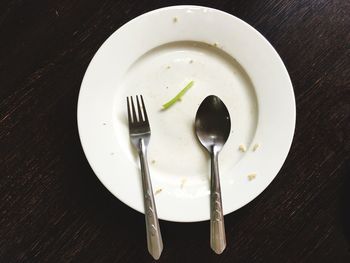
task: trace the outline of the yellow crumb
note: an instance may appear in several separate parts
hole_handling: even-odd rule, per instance
[[[244,146],[243,144],[239,145],[239,149],[238,147],[239,151],[244,152],[246,152],[246,148],[245,145]]]
[[[154,194],[155,195],[160,194],[158,193],[162,192],[162,189],[160,188],[156,190]]]
[[[174,16],[173,21],[175,24],[178,20],[178,18],[176,17],[175,18]]]
[[[260,144],[256,144],[254,145],[252,150],[255,152],[260,146]]]
[[[152,160],[151,163],[154,164],[157,162],[154,160]]]
[[[248,180],[251,181],[255,179],[256,177],[256,173],[253,173],[248,175]]]
[[[182,190],[184,186],[187,180],[188,179],[184,178],[181,180],[181,184],[180,187]]]

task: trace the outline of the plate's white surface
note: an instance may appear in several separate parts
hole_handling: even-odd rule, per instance
[[[142,188],[137,155],[129,143],[126,110],[126,96],[140,94],[144,96],[152,132],[149,153],[150,169],[154,191],[163,190],[155,196],[159,218],[172,221],[189,222],[209,219],[209,179],[210,173],[208,157],[196,139],[193,128],[195,113],[200,103],[207,95],[214,94],[219,96],[229,109],[232,122],[232,132],[219,158],[224,214],[230,213],[250,202],[264,190],[278,173],[289,151],[295,127],[295,102],[291,81],[280,57],[264,37],[249,25],[232,15],[210,8],[194,6],[175,6],[152,11],[130,21],[110,36],[98,51],[91,62],[83,79],[78,102],[78,126],[83,149],[92,168],[103,184],[120,200],[136,210],[143,212]],[[182,100],[166,111],[161,111],[161,105],[174,96],[192,79],[195,83]],[[247,152],[243,153],[238,150],[240,144],[247,146]],[[256,178],[250,182],[247,176],[256,172]],[[256,151],[251,150],[256,143],[261,145]]]

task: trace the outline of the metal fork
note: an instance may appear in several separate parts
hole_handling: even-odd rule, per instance
[[[142,95],[139,96],[136,96],[137,108],[137,114],[136,111],[132,96],[127,98],[128,119],[130,139],[132,143],[138,152],[140,160],[142,180],[144,199],[145,216],[147,237],[148,250],[155,260],[159,258],[163,249],[163,245],[160,228],[157,215],[150,176],[147,159],[147,149],[150,139],[151,132],[145,106]],[[142,106],[139,104],[141,99]]]

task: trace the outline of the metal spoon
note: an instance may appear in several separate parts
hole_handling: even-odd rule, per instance
[[[211,248],[218,254],[222,253],[226,246],[226,242],[224,220],[222,205],[218,164],[218,155],[228,138],[231,130],[231,123],[229,113],[223,102],[217,96],[211,95],[204,99],[196,113],[195,126],[196,135],[203,146],[209,151],[211,159],[211,190],[210,207],[211,211],[210,222],[210,240]]]

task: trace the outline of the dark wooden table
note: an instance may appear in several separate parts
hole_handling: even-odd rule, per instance
[[[127,21],[147,11],[168,5],[188,3],[188,1],[166,1],[70,0],[34,1],[13,0],[0,2],[0,262],[152,262],[146,248],[143,216],[121,203],[104,188],[94,175],[85,157],[80,144],[76,122],[77,99],[81,81],[88,64],[99,47],[110,34]],[[161,221],[165,247],[160,262],[350,262],[350,167],[349,163],[350,135],[350,2],[341,0],[329,1],[292,1],[224,0],[217,3],[209,1],[192,1],[192,3],[214,7],[238,16],[259,30],[276,48],[288,68],[294,87],[297,105],[297,122],[294,140],[288,159],[272,184],[250,204],[226,217],[228,247],[222,255],[215,255],[209,247],[209,222],[183,224]]]

